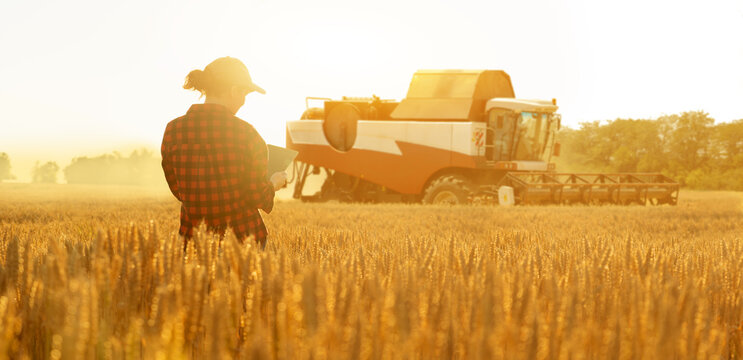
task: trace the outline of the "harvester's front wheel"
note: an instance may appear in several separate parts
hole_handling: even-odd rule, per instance
[[[459,175],[444,175],[431,182],[425,191],[423,198],[423,203],[432,204],[447,204],[452,205],[469,203],[472,193],[470,183],[467,179]]]

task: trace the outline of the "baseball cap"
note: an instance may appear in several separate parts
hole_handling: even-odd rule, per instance
[[[226,57],[221,57],[213,61],[205,67],[204,72],[209,74],[215,81],[225,85],[234,85],[247,88],[250,92],[254,91],[265,95],[265,90],[253,82],[248,70],[244,63],[238,59],[228,56]]]

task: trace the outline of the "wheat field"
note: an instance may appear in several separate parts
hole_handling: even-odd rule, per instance
[[[222,241],[201,232],[185,253],[176,235],[179,205],[167,193],[131,188],[14,185],[0,183],[0,358],[27,359],[590,359],[743,358],[743,210],[739,193],[682,192],[679,207],[556,206],[526,207],[329,204],[278,203],[266,220],[271,237],[264,252],[228,236]]]

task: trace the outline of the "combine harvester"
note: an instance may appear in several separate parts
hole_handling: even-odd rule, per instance
[[[554,141],[561,124],[555,101],[515,99],[509,75],[502,71],[489,70],[479,71],[445,70],[441,71],[418,71],[413,77],[406,97],[398,102],[375,97],[365,98],[344,97],[340,100],[307,97],[307,108],[300,120],[287,122],[287,147],[299,151],[295,168],[294,198],[310,201],[336,200],[354,202],[396,201],[434,203],[497,202],[501,204],[564,204],[575,203],[598,204],[677,204],[679,184],[660,174],[580,174],[556,172],[551,158],[560,154],[560,144]],[[326,178],[319,193],[304,197],[303,192],[308,176],[325,171]],[[323,108],[309,108],[309,100],[324,100]]]

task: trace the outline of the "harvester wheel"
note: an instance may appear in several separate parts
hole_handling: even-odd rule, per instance
[[[458,175],[445,175],[435,180],[426,188],[423,199],[423,202],[429,204],[447,204],[452,205],[469,203],[471,194],[470,185],[466,178]]]

